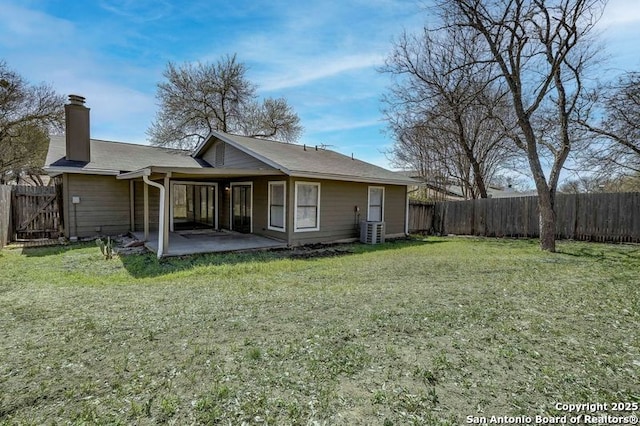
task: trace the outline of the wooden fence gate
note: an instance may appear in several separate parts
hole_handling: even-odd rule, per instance
[[[14,186],[12,193],[13,229],[13,240],[18,241],[24,240],[58,238],[61,233],[62,226],[58,198],[59,200],[59,186],[36,187],[34,186]]]

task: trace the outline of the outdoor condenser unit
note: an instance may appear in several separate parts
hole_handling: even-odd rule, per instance
[[[367,244],[376,244],[385,242],[385,222],[378,222],[364,221],[361,222],[360,237],[360,242]]]

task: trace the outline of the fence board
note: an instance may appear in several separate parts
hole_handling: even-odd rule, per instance
[[[0,185],[0,250],[8,243],[11,233],[11,187],[4,185]]]
[[[537,197],[517,197],[513,198],[486,199],[429,203],[410,203],[409,220],[409,228],[411,232],[424,232],[434,234],[452,234],[497,237],[539,237],[539,213]],[[593,241],[624,242],[640,242],[640,193],[601,193],[597,194],[557,194],[556,199],[556,236],[560,239],[572,239]]]

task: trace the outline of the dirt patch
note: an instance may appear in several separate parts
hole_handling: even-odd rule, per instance
[[[144,246],[144,242],[137,239],[127,234],[123,234],[111,238],[115,243],[114,252],[120,256],[127,255],[142,254],[148,251]]]
[[[295,259],[307,259],[331,257],[340,256],[354,253],[353,247],[351,245],[331,244],[319,244],[313,244],[277,250],[285,257]]]

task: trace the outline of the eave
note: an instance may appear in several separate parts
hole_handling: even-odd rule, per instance
[[[134,179],[155,174],[169,174],[173,179],[186,178],[226,178],[252,176],[264,176],[283,175],[285,174],[277,170],[265,169],[246,169],[224,168],[202,168],[180,167],[150,166],[145,168],[130,172],[118,174],[117,179]]]

